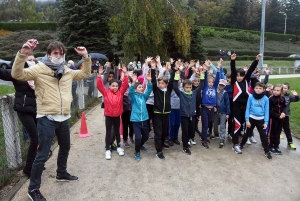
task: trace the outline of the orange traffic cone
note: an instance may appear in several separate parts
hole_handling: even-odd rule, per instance
[[[82,112],[81,125],[80,132],[77,136],[81,138],[83,138],[91,136],[91,135],[88,131],[86,123],[86,118],[84,112]]]

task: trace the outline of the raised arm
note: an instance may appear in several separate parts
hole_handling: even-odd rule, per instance
[[[258,64],[258,62],[262,55],[260,54],[258,54],[256,58],[257,59],[253,61],[244,78],[244,80],[246,80],[249,84],[251,76],[251,75],[253,71],[254,71]]]
[[[80,70],[72,70],[71,72],[73,75],[73,80],[79,80],[89,77],[91,73],[91,65],[92,67],[91,57],[84,57],[82,59],[83,61],[82,65],[84,67]]]
[[[11,75],[11,70],[5,69],[0,69],[0,79],[3,80],[8,81],[12,81],[13,79]]]
[[[180,78],[180,72],[176,72],[175,75],[173,83],[173,89],[177,96],[180,97],[180,92],[178,84],[178,82]]]
[[[97,80],[97,86],[98,90],[102,93],[105,98],[106,95],[107,90],[106,92],[107,89],[104,87],[104,84],[100,75],[99,77],[98,75]]]
[[[232,86],[236,81],[237,72],[236,69],[236,61],[235,63],[236,58],[236,54],[232,54],[231,57],[230,68],[231,66],[231,80]]]
[[[39,69],[42,67],[38,66],[43,64],[38,64],[33,66],[29,68],[24,69],[24,66],[26,61],[27,55],[23,54],[22,54],[19,52],[18,52],[15,58],[11,73],[12,78],[23,81],[34,80],[39,74]]]

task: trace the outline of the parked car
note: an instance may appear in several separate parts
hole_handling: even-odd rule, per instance
[[[8,61],[0,59],[0,68],[4,69],[8,69],[11,68],[11,63],[10,65],[11,61]]]
[[[290,58],[300,58],[300,54],[293,54],[291,55],[287,56]]]

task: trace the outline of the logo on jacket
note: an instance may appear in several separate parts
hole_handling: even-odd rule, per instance
[[[206,93],[207,96],[211,98],[214,98],[216,95],[215,89],[211,88],[213,89],[208,89]]]

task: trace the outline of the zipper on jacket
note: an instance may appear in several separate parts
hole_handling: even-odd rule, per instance
[[[143,103],[142,99],[140,103],[141,103],[141,122],[142,120],[142,111],[143,113],[142,108],[142,101]]]
[[[59,80],[58,81],[58,87],[60,96],[61,106],[61,116],[62,114],[62,98],[60,89]]]
[[[281,115],[280,108],[280,95],[278,99],[277,98],[278,102],[278,109],[279,115]]]
[[[24,97],[23,108],[25,105],[26,95],[25,93]]]

